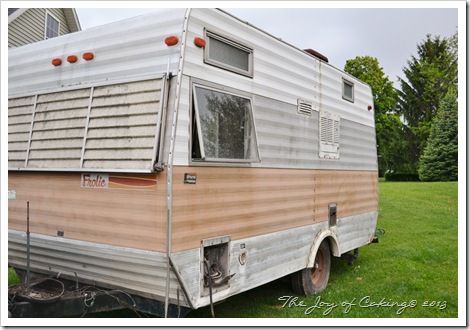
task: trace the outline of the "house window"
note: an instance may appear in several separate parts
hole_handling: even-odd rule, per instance
[[[205,32],[206,37],[205,38],[207,43],[204,52],[204,59],[205,63],[213,65],[230,71],[251,77],[253,76],[253,50],[239,43],[208,31]]]
[[[342,95],[343,99],[348,100],[346,101],[354,102],[354,85],[353,83],[343,79],[343,90]]]
[[[194,118],[193,122],[192,147],[192,156],[193,160],[199,160],[225,162],[247,162],[258,161],[258,153],[252,114],[252,109],[251,100],[248,98],[214,89],[195,85],[193,91]]]
[[[59,28],[60,24],[58,20],[50,14],[46,12],[46,18],[45,35],[45,39],[48,39],[56,37],[59,35]]]

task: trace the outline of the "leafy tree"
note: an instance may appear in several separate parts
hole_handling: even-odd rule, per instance
[[[394,113],[397,104],[398,94],[389,78],[384,73],[382,68],[376,58],[368,56],[359,56],[347,61],[344,70],[370,85],[372,90],[375,111],[376,135],[378,147],[379,169],[379,174],[382,175],[387,171],[401,169],[406,162],[407,148],[406,142],[404,136],[403,126],[398,115]]]
[[[396,90],[394,89],[393,84],[385,74],[377,59],[370,56],[357,56],[356,58],[347,60],[345,65],[344,70],[355,77],[365,82],[371,86],[374,101],[375,115],[392,111],[395,109],[398,95]]]
[[[387,172],[401,172],[410,173],[414,172],[407,158],[409,151],[409,147],[405,138],[405,128],[397,114],[389,113],[381,113],[376,116],[376,129],[378,145],[379,165],[379,175],[382,176]]]
[[[458,174],[458,121],[457,96],[454,89],[450,89],[446,96],[442,100],[437,114],[432,123],[430,131],[430,135],[423,153],[420,159],[418,173],[422,181],[453,181],[457,180]]]
[[[417,164],[419,158],[426,144],[430,131],[432,121],[436,114],[440,102],[451,87],[456,85],[457,81],[457,54],[454,48],[456,35],[451,39],[442,38],[438,36],[434,37],[427,35],[425,40],[417,46],[417,56],[412,56],[410,60],[407,62],[408,66],[403,69],[405,79],[399,78],[401,86],[401,90],[399,94],[399,104],[398,108],[399,112],[403,117],[407,126],[407,137],[411,146],[409,155],[412,163]]]

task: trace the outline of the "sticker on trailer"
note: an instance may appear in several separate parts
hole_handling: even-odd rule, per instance
[[[82,173],[81,178],[81,188],[100,189],[108,189],[109,185],[109,175],[107,174],[85,173]]]
[[[8,199],[11,200],[16,200],[16,190],[8,190]]]
[[[152,190],[156,189],[157,180],[153,177],[133,176],[126,176],[114,175],[95,173],[83,173],[81,176],[81,188],[102,189],[115,189],[138,190]]]

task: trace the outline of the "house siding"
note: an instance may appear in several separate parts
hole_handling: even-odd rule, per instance
[[[30,8],[8,25],[8,47],[16,47],[31,43],[40,41],[44,39],[46,10],[50,12],[55,17],[60,21],[60,26],[59,35],[70,33],[70,29],[67,23],[63,9],[59,8]]]

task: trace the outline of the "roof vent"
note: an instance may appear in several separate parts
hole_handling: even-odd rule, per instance
[[[304,49],[305,52],[327,63],[328,63],[328,58],[322,54],[312,49]]]

